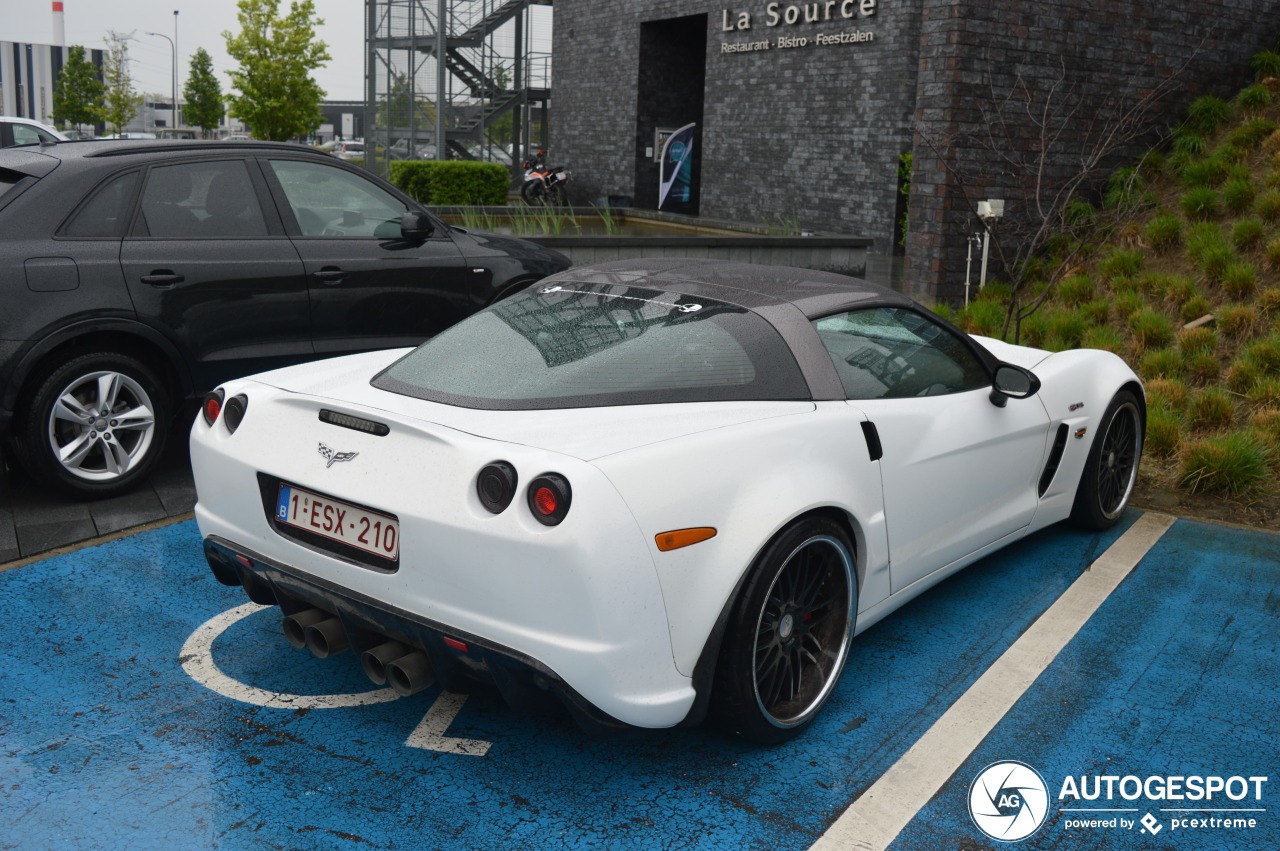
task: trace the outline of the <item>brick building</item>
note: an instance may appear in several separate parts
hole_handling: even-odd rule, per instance
[[[988,129],[994,103],[1025,91],[1075,109],[1066,131],[1086,146],[1096,122],[1154,92],[1161,97],[1147,118],[1150,127],[1167,126],[1199,94],[1229,95],[1249,79],[1249,59],[1280,39],[1280,3],[1271,0],[997,0],[962,4],[949,0],[824,0],[820,2],[645,0],[604,4],[590,0],[556,0],[553,159],[572,168],[580,197],[631,196],[638,207],[657,207],[659,176],[655,156],[663,132],[695,122],[694,155],[695,192],[683,211],[705,216],[857,234],[874,238],[879,252],[892,251],[903,201],[898,174],[899,155],[914,152],[907,246],[907,290],[954,300],[962,289],[967,237],[976,228],[970,201],[977,196],[1013,197],[1031,176],[1002,162],[999,146],[1026,147],[1026,125],[1006,131],[1007,143],[993,144]],[[1070,172],[1071,162],[1048,162],[1051,179]],[[964,165],[968,195],[947,165]],[[1150,137],[1132,144],[1127,153],[1137,154]]]

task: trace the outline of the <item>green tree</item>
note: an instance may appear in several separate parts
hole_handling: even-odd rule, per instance
[[[250,126],[256,138],[281,141],[310,132],[322,122],[319,104],[325,93],[309,74],[330,60],[326,43],[315,38],[315,30],[325,22],[315,17],[313,0],[292,0],[287,16],[278,15],[280,0],[238,0],[240,34],[223,31],[228,53],[240,66],[230,72],[232,91],[229,97],[231,112]]]
[[[198,48],[192,58],[188,75],[182,94],[186,100],[185,113],[189,123],[202,129],[206,133],[219,127],[224,111],[223,96],[220,83],[214,73],[210,54],[202,48]]]
[[[113,31],[108,31],[103,73],[105,92],[103,117],[111,133],[119,135],[135,116],[142,102],[142,98],[135,91],[129,67],[128,37]]]
[[[54,120],[60,123],[73,125],[94,124],[101,119],[105,89],[93,64],[87,58],[84,46],[76,45],[69,49],[67,62],[63,67],[53,94]]]

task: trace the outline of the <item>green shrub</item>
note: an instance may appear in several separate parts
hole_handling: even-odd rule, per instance
[[[1188,380],[1197,385],[1205,385],[1216,382],[1221,372],[1221,362],[1214,352],[1199,351],[1187,356],[1185,364],[1185,375]]]
[[[1180,448],[1182,436],[1186,428],[1177,412],[1163,408],[1148,408],[1144,451],[1154,457],[1165,459],[1175,456]]]
[[[1251,60],[1251,67],[1255,74],[1256,79],[1260,80],[1270,77],[1280,77],[1280,53],[1272,51],[1263,51],[1253,56]]]
[[[1264,143],[1273,132],[1277,129],[1277,125],[1269,119],[1261,117],[1254,117],[1244,122],[1227,134],[1225,144],[1234,145],[1246,150],[1253,149]]]
[[[1092,225],[1096,220],[1098,211],[1086,200],[1075,198],[1063,206],[1063,222],[1069,226]]]
[[[1183,449],[1180,472],[1182,485],[1195,493],[1201,492],[1228,495],[1242,495],[1256,491],[1268,478],[1269,453],[1267,447],[1255,437],[1247,433],[1236,433],[1197,441]]]
[[[1185,409],[1189,394],[1187,387],[1181,380],[1173,379],[1153,379],[1145,382],[1145,389],[1149,409],[1162,409],[1180,412]]]
[[[1260,245],[1266,233],[1266,228],[1263,222],[1258,217],[1248,217],[1237,220],[1232,229],[1231,240],[1236,248],[1241,251],[1246,251]]]
[[[1111,302],[1106,299],[1095,299],[1083,304],[1082,309],[1088,318],[1091,324],[1098,325],[1105,325],[1109,320],[1111,313]]]
[[[1123,356],[1125,349],[1125,343],[1120,333],[1111,327],[1099,324],[1091,326],[1086,330],[1081,342],[1081,348],[1106,350],[1115,354]]]
[[[1250,390],[1247,397],[1250,403],[1259,408],[1271,408],[1280,407],[1280,377],[1259,379]]]
[[[958,318],[956,310],[952,306],[945,302],[938,302],[929,306],[930,310],[945,320],[953,324],[957,323]]]
[[[1164,298],[1166,304],[1180,312],[1183,306],[1200,294],[1194,282],[1185,277],[1171,275],[1165,287]]]
[[[1280,408],[1264,408],[1254,412],[1250,420],[1249,426],[1255,437],[1268,447],[1273,461],[1280,457]]]
[[[1253,205],[1254,212],[1265,221],[1272,224],[1280,222],[1280,191],[1270,190],[1257,196]]]
[[[1264,250],[1265,257],[1269,265],[1280,270],[1280,236],[1269,241]]]
[[[1188,107],[1188,113],[1187,126],[1194,131],[1206,136],[1211,135],[1232,117],[1232,108],[1230,104],[1216,97],[1207,95],[1196,98]]]
[[[1214,187],[1226,180],[1228,173],[1228,158],[1212,156],[1204,159],[1191,162],[1186,165],[1180,173],[1181,183],[1186,188],[1205,188]]]
[[[1059,310],[1050,312],[1047,330],[1043,346],[1052,351],[1060,351],[1080,347],[1085,333],[1090,324],[1086,315],[1081,310]]]
[[[389,176],[392,183],[424,204],[439,206],[496,206],[505,205],[510,182],[510,172],[499,163],[479,162],[462,160],[440,161],[407,161],[393,161],[390,165]]]
[[[1167,346],[1173,341],[1174,334],[1172,325],[1169,319],[1159,312],[1148,308],[1140,311],[1130,319],[1130,325],[1134,335],[1134,341],[1139,351],[1146,351]]]
[[[1232,298],[1242,300],[1250,298],[1255,293],[1257,277],[1256,271],[1252,265],[1245,262],[1238,262],[1230,265],[1223,273],[1221,279],[1224,292]]]
[[[1019,330],[1019,342],[1023,345],[1034,347],[1042,347],[1048,335],[1049,321],[1048,311],[1040,310],[1022,320]]]
[[[1006,313],[1005,307],[995,301],[987,300],[973,300],[960,314],[960,327],[968,333],[994,337],[999,337],[1005,323]]]
[[[1172,162],[1180,172],[1198,156],[1208,150],[1208,139],[1205,134],[1193,132],[1185,129],[1173,135],[1172,146],[1175,158]]]
[[[1230,396],[1226,391],[1218,387],[1207,387],[1191,396],[1187,409],[1188,423],[1193,430],[1210,431],[1223,429],[1231,425],[1234,414],[1234,405]]]
[[[1140,251],[1117,248],[1113,248],[1099,264],[1099,270],[1106,278],[1111,279],[1134,276],[1142,269],[1144,258]]]
[[[1189,219],[1203,221],[1216,218],[1219,214],[1219,202],[1218,193],[1213,189],[1207,186],[1200,186],[1189,190],[1181,197],[1180,206],[1185,216]]]
[[[1185,322],[1190,322],[1212,313],[1212,305],[1206,297],[1201,294],[1197,293],[1187,300],[1182,306],[1180,310],[1180,318]]]
[[[1160,348],[1148,352],[1143,356],[1139,365],[1139,372],[1144,380],[1161,379],[1177,379],[1182,377],[1185,364],[1183,357],[1178,351],[1172,348]]]
[[[1211,328],[1202,326],[1194,328],[1185,328],[1178,332],[1177,339],[1179,350],[1185,355],[1206,352],[1213,353],[1217,347],[1217,333]]]
[[[974,300],[991,302],[1003,305],[1007,304],[1012,294],[1012,286],[1000,280],[989,280],[985,286],[974,295]]]
[[[1247,361],[1257,366],[1263,375],[1280,375],[1280,334],[1274,334],[1269,337],[1248,344],[1242,353],[1242,357]]]
[[[1155,250],[1163,252],[1176,247],[1182,241],[1182,221],[1178,216],[1168,213],[1163,213],[1153,217],[1147,224],[1145,230],[1145,236],[1148,242]]]
[[[1227,182],[1222,188],[1221,197],[1224,205],[1230,213],[1239,214],[1249,209],[1255,198],[1254,189],[1248,180],[1234,179]]]
[[[1092,279],[1086,275],[1077,275],[1065,278],[1058,285],[1057,297],[1060,302],[1069,306],[1078,306],[1092,299],[1094,295],[1094,285]]]
[[[1273,98],[1271,93],[1267,87],[1259,84],[1255,84],[1240,91],[1236,96],[1235,103],[1240,110],[1248,114],[1255,114],[1261,112],[1271,105]]]
[[[1145,304],[1141,296],[1136,292],[1122,292],[1116,296],[1114,301],[1115,307],[1115,315],[1122,320],[1129,321],[1143,308]]]
[[[1252,305],[1225,305],[1217,311],[1217,322],[1224,336],[1237,341],[1245,339],[1252,336],[1258,324],[1258,312]]]
[[[1203,250],[1196,263],[1209,279],[1220,280],[1230,266],[1237,262],[1237,257],[1234,250],[1226,243],[1208,247]]]
[[[1238,358],[1229,366],[1225,379],[1225,384],[1230,391],[1242,396],[1246,396],[1261,377],[1262,373],[1260,368],[1255,364],[1243,358]]]
[[[1113,210],[1131,206],[1134,199],[1140,198],[1146,187],[1146,181],[1139,169],[1131,166],[1127,166],[1115,170],[1109,178],[1104,195],[1104,207]]]

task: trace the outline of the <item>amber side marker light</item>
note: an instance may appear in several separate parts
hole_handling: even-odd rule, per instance
[[[660,551],[665,552],[696,544],[716,536],[717,530],[711,527],[697,527],[660,533],[655,536],[656,545]]]

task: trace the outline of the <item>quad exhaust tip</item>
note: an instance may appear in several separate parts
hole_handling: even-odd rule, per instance
[[[388,678],[386,668],[392,662],[410,653],[410,648],[396,641],[388,641],[361,654],[361,663],[366,676],[376,685],[386,685]]]
[[[385,669],[387,680],[395,692],[402,697],[413,695],[431,686],[435,680],[429,659],[424,652],[413,651],[387,664]]]
[[[283,628],[284,634],[290,645],[296,649],[301,649],[307,646],[306,629],[310,626],[331,617],[328,613],[316,608],[312,608],[286,616],[283,620]]]
[[[305,642],[306,646],[316,658],[324,659],[344,651],[348,646],[348,639],[341,621],[336,617],[330,617],[305,627]]]

